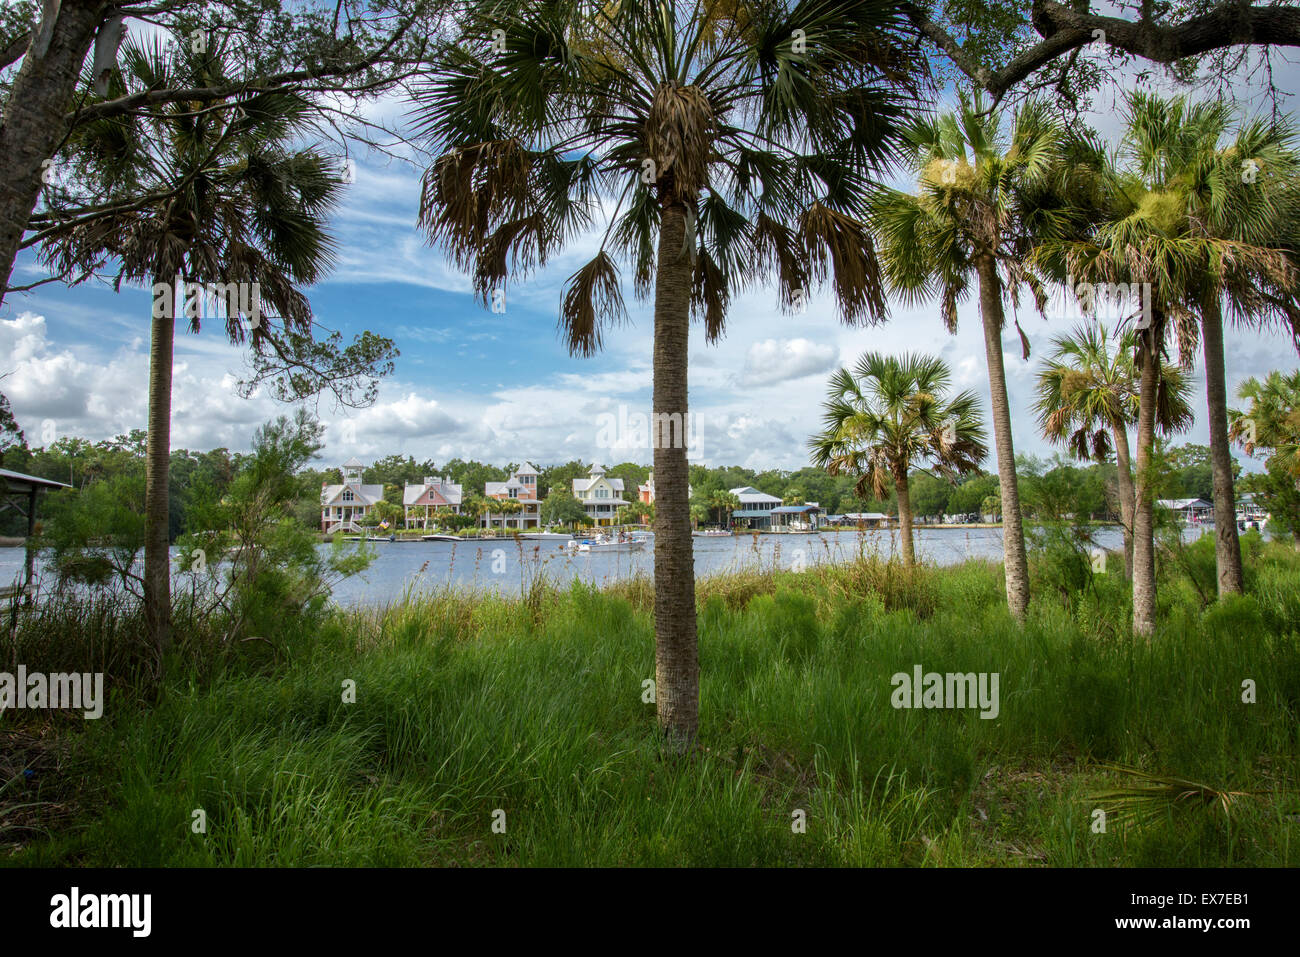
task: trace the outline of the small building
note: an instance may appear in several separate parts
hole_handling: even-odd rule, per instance
[[[654,480],[654,475],[653,470],[650,470],[646,483],[639,486],[638,491],[639,501],[644,504],[652,505],[655,499]]]
[[[448,476],[425,476],[422,484],[408,484],[404,486],[403,502],[406,528],[428,528],[431,517],[439,513],[461,514],[463,499],[462,486],[451,482]]]
[[[363,464],[354,457],[340,467],[343,483],[334,485],[323,483],[321,493],[322,514],[321,519],[321,530],[330,533],[341,531],[361,532],[359,521],[385,497],[382,484],[362,484]]]
[[[890,516],[884,513],[874,512],[864,513],[845,513],[842,517],[841,525],[856,527],[875,528],[888,528],[890,521]]]
[[[786,506],[782,505],[771,510],[771,531],[781,530],[791,532],[805,532],[814,531],[821,526],[822,511],[817,503],[805,503],[805,504]]]
[[[629,504],[623,497],[624,483],[622,478],[609,478],[601,466],[594,465],[587,479],[575,478],[572,482],[573,495],[580,502],[595,525],[612,525],[616,523],[616,515],[619,508]]]
[[[739,527],[753,529],[766,529],[771,527],[773,509],[782,507],[782,499],[762,492],[752,487],[731,488],[730,492],[740,500],[740,506],[731,513],[732,522]]]
[[[539,472],[530,464],[526,462],[504,482],[486,482],[484,496],[490,500],[517,502],[520,507],[518,511],[504,512],[486,511],[479,520],[483,528],[523,529],[540,527],[540,512],[541,502],[538,495]]]
[[[1201,498],[1183,498],[1185,499],[1158,500],[1155,504],[1159,507],[1176,513],[1185,524],[1198,524],[1213,513],[1213,504]]]
[[[0,468],[0,512],[11,508],[24,518],[26,523],[26,535],[23,542],[25,551],[22,576],[14,579],[12,583],[0,583],[0,598],[15,601],[14,614],[20,599],[24,599],[30,603],[35,574],[36,538],[36,509],[39,494],[43,491],[71,488],[69,484]]]

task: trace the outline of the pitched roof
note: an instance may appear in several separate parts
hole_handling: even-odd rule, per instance
[[[768,502],[780,504],[782,500],[778,497],[769,495],[749,486],[730,489],[730,492],[738,497],[742,504],[761,503],[759,502],[767,503]]]
[[[323,487],[321,495],[323,505],[333,504],[342,494],[345,489],[352,489],[357,504],[372,505],[384,499],[384,487],[380,484],[354,484],[327,485]]]
[[[437,481],[433,482],[404,486],[403,505],[462,505],[463,490],[461,485],[449,482]],[[426,495],[430,497],[425,500]]]
[[[620,492],[624,491],[624,483],[622,478],[612,478],[605,476],[603,472],[598,475],[593,474],[593,477],[585,479],[577,478],[573,479],[573,488],[574,492],[584,491],[588,489],[601,478],[614,490]]]
[[[1156,504],[1162,507],[1173,510],[1182,510],[1188,508],[1211,508],[1211,503],[1199,498],[1184,498],[1180,499],[1157,500]]]
[[[364,468],[364,465],[354,456],[342,465],[343,468]]]

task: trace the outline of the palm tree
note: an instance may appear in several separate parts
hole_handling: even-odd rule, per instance
[[[504,533],[508,528],[511,517],[516,515],[523,510],[523,506],[519,501],[511,499],[505,499],[493,506],[493,509],[502,516],[502,529]]]
[[[883,320],[884,293],[868,230],[857,218],[900,131],[909,29],[901,12],[884,0],[822,0],[785,5],[758,0],[682,0],[594,5],[573,0],[527,0],[518,4],[470,3],[463,37],[447,48],[439,77],[418,94],[419,122],[437,159],[423,181],[420,222],[431,238],[474,275],[476,289],[485,304],[507,281],[545,263],[599,217],[608,216],[596,254],[569,278],[561,302],[560,327],[573,354],[590,355],[601,348],[604,331],[625,317],[618,256],[630,263],[636,293],[654,298],[653,395],[654,430],[656,703],[660,725],[674,750],[688,747],[698,729],[698,652],[686,449],[688,341],[692,314],[702,319],[707,342],[721,337],[733,293],[774,277],[781,306],[798,308],[814,287],[830,279],[845,322]]]
[[[1286,374],[1275,369],[1262,379],[1251,377],[1242,382],[1238,389],[1238,397],[1251,403],[1245,411],[1230,410],[1230,438],[1239,444],[1249,456],[1268,449],[1271,459],[1281,471],[1300,483],[1300,369]]]
[[[170,644],[170,588],[168,475],[175,306],[180,298],[192,332],[199,332],[207,297],[177,289],[173,283],[231,284],[223,288],[242,290],[217,311],[231,342],[280,349],[269,318],[278,315],[286,336],[309,333],[313,317],[308,302],[295,286],[315,282],[332,261],[334,243],[323,226],[342,186],[338,171],[314,151],[290,149],[309,127],[312,115],[308,102],[290,94],[259,94],[232,104],[196,111],[187,103],[175,103],[141,114],[132,113],[79,126],[73,137],[86,176],[111,194],[162,196],[127,208],[118,215],[58,230],[45,241],[42,254],[46,261],[85,275],[109,259],[117,263],[116,282],[153,284],[154,300],[150,353],[144,605],[150,634],[160,655]],[[122,70],[108,91],[110,97],[148,89],[182,75],[201,87],[226,82],[226,65],[213,43],[210,52],[194,52],[189,44],[167,45],[160,40],[151,46],[131,44],[124,51]]]
[[[740,498],[731,491],[720,489],[711,493],[708,498],[709,506],[717,512],[719,526],[725,524],[730,527],[730,514],[741,506]]]
[[[1194,104],[1181,97],[1168,100],[1135,97],[1134,109],[1143,117],[1143,133],[1153,138],[1143,141],[1139,160],[1147,176],[1167,185],[1163,195],[1173,235],[1195,242],[1189,251],[1198,263],[1185,306],[1199,317],[1205,367],[1214,507],[1218,594],[1241,593],[1244,585],[1236,512],[1224,359],[1224,302],[1235,324],[1282,326],[1300,335],[1300,310],[1294,303],[1300,284],[1284,249],[1295,212],[1296,177],[1300,174],[1300,159],[1295,150],[1295,129],[1287,123],[1257,119],[1233,125],[1233,108],[1219,101]]]
[[[1259,243],[1273,234],[1276,222],[1272,214],[1237,196],[1237,184],[1244,185],[1240,163],[1234,167],[1213,149],[1224,123],[1219,106],[1133,94],[1125,107],[1125,127],[1114,168],[1105,175],[1104,212],[1086,238],[1049,239],[1035,251],[1035,259],[1064,266],[1069,275],[1089,283],[1126,284],[1136,307],[1132,319],[1136,333],[1135,362],[1139,379],[1133,558],[1134,632],[1142,636],[1153,636],[1156,624],[1153,445],[1162,402],[1167,396],[1161,384],[1167,338],[1176,337],[1182,363],[1190,366],[1198,332],[1198,316],[1209,316],[1208,337],[1214,339],[1221,325],[1214,288],[1224,292],[1242,317],[1287,313],[1276,292],[1291,288],[1293,272],[1283,251]],[[1233,589],[1232,560],[1223,553],[1236,540],[1235,514],[1229,513],[1230,533],[1219,529],[1216,503],[1216,550],[1222,591]],[[1215,202],[1275,225],[1265,228],[1234,226],[1216,218]],[[1216,498],[1231,502],[1230,461],[1227,483],[1216,477]],[[1213,347],[1207,355],[1207,367],[1217,364]],[[1222,432],[1226,439],[1226,404]]]
[[[1036,410],[1041,433],[1052,442],[1066,446],[1074,458],[1107,462],[1113,451],[1117,465],[1117,483],[1123,534],[1126,578],[1132,579],[1134,490],[1128,430],[1138,419],[1138,377],[1133,357],[1137,342],[1134,330],[1120,332],[1113,341],[1104,324],[1094,323],[1078,325],[1070,334],[1053,338],[1054,348],[1038,375]],[[1161,401],[1157,403],[1157,427],[1166,435],[1189,428],[1194,418],[1189,404],[1191,385],[1178,367],[1164,362],[1160,374]]]
[[[481,496],[476,494],[472,494],[463,500],[462,505],[462,512],[473,519],[476,528],[483,517],[488,511],[491,504]]]
[[[809,440],[813,464],[835,475],[856,475],[855,495],[866,500],[869,490],[876,498],[887,498],[891,485],[897,494],[904,563],[910,567],[915,563],[909,476],[913,467],[922,464],[950,481],[977,469],[988,453],[975,395],[968,391],[948,398],[951,371],[939,357],[907,354],[899,358],[872,352],[863,355],[854,369],[841,368],[830,378],[823,431]]]
[[[1030,585],[1003,357],[1004,295],[1035,279],[1024,271],[1025,254],[1031,241],[1063,231],[1070,221],[1069,211],[1043,196],[1062,168],[1067,153],[1064,134],[1043,108],[1030,102],[1016,112],[1008,134],[1003,132],[1000,113],[985,109],[981,100],[963,100],[959,112],[916,121],[909,130],[907,156],[919,182],[916,195],[890,190],[881,193],[873,217],[890,286],[910,302],[938,296],[948,331],[957,330],[957,303],[967,295],[973,280],[977,287],[985,346],[1002,507],[1005,573],[1008,606],[1015,620],[1023,622],[1029,602]]]
[[[796,488],[788,489],[782,499],[782,504],[786,506],[801,505],[805,503],[805,494],[802,489]]]

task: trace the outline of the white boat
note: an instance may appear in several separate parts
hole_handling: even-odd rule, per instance
[[[573,537],[572,533],[548,531],[526,532],[521,532],[517,537],[521,539],[544,541],[553,541],[558,543],[571,541]]]
[[[705,529],[703,530],[696,530],[691,533],[695,537],[734,537],[733,531],[726,529]]]
[[[569,541],[565,547],[580,552],[607,552],[612,551],[621,552],[642,550],[649,540],[645,537],[637,537],[621,536],[612,538],[600,535],[593,538]]]
[[[420,536],[422,541],[434,541],[457,542],[464,541],[458,536],[446,534],[431,533]]]

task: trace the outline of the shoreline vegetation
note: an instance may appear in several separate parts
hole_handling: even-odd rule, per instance
[[[1015,625],[1006,607],[1000,563],[978,560],[941,568],[870,558],[796,572],[773,568],[700,579],[697,585],[701,664],[701,733],[697,748],[681,759],[664,752],[646,682],[654,673],[652,580],[559,589],[540,577],[522,597],[411,591],[380,608],[315,607],[274,618],[275,629],[231,640],[219,622],[187,619],[182,601],[174,611],[178,640],[159,679],[138,605],[54,602],[24,612],[7,658],[47,672],[102,670],[108,699],[102,720],[84,721],[61,712],[10,712],[0,727],[0,862],[13,866],[530,865],[1297,866],[1300,765],[1300,554],[1287,543],[1244,535],[1248,593],[1215,601],[1213,542],[1207,538],[1162,552],[1159,630],[1151,641],[1130,634],[1131,595],[1119,561],[1073,585],[1067,559],[1049,551],[1030,552],[1035,595],[1024,627]],[[1001,702],[995,721],[973,709],[903,710],[891,704],[891,678],[920,664],[926,672],[999,675]],[[196,809],[205,812],[206,835],[191,832]],[[1106,812],[1106,832],[1095,831],[1097,809]]]
[[[897,525],[888,525],[877,528],[870,528],[863,526],[823,526],[814,531],[776,531],[768,529],[731,529],[735,537],[755,535],[795,536],[827,533],[842,534],[860,534],[884,531],[897,533]],[[526,536],[530,530],[512,530],[505,532],[492,529],[453,533],[467,541],[486,539],[509,540]],[[957,524],[917,523],[916,530],[949,530],[1001,529],[1002,523],[963,523]],[[421,536],[427,533],[422,530],[394,531],[395,542],[402,543],[421,542]],[[316,533],[318,543],[329,544],[336,538],[347,540],[351,534]],[[1086,524],[1091,527],[1120,527],[1120,522],[1106,520],[1092,520]],[[647,530],[649,525],[630,525],[626,526],[606,526],[603,530],[607,532],[621,528]],[[573,533],[580,537],[585,534],[595,534],[603,529],[592,529]],[[369,540],[386,542],[387,538]]]

